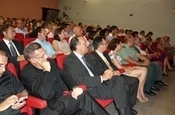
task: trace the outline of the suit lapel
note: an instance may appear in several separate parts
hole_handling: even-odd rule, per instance
[[[11,54],[10,50],[4,41],[3,39],[2,42],[2,46],[0,47],[5,47],[3,48],[7,50],[6,51],[10,56]]]
[[[99,55],[98,55],[96,51],[93,51],[94,56],[102,63],[105,65],[107,65],[105,63]]]
[[[115,70],[118,69],[116,67],[112,62],[110,58],[106,52],[103,53],[103,54],[108,61],[111,67]]]
[[[23,52],[23,47],[19,46],[19,43],[16,43],[19,41],[13,40],[12,40],[15,45],[16,49],[17,49],[19,54],[21,55]]]
[[[86,73],[90,76],[90,75],[87,69],[86,68],[78,58],[73,52],[72,54],[69,54],[73,57],[74,61],[75,62],[73,62],[76,66],[84,69],[85,71],[86,69]],[[93,69],[89,67],[89,68],[92,72],[95,76],[94,71],[91,70]]]

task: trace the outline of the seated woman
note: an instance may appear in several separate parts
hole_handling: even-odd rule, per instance
[[[71,52],[68,42],[65,40],[66,36],[65,32],[63,28],[58,28],[57,30],[56,28],[54,35],[54,39],[52,43],[53,49],[54,47],[55,52],[57,52],[57,54],[62,54],[63,52],[66,56],[67,55]]]
[[[162,48],[166,51],[167,55],[171,56],[172,57],[173,65],[174,67],[175,63],[175,47],[170,44],[170,37],[166,36],[163,36],[161,40],[162,45],[165,46]]]
[[[123,69],[126,71],[122,74],[126,74],[126,75],[135,77],[139,79],[139,85],[138,89],[137,98],[140,102],[145,102],[149,101],[147,97],[145,97],[144,90],[144,85],[146,80],[147,74],[147,69],[144,67],[135,66],[133,67],[128,67],[122,66],[120,62],[121,62],[121,57],[118,55],[118,51],[120,51],[122,47],[122,44],[120,40],[116,38],[112,39],[109,43],[108,48],[111,50],[109,54],[110,57],[115,66],[119,69]]]
[[[173,70],[170,64],[169,63],[168,58],[166,53],[157,49],[154,48],[153,50],[152,47],[153,42],[151,38],[147,38],[144,44],[145,48],[142,50],[145,50],[147,54],[151,59],[151,61],[159,61],[163,63],[163,75],[168,76],[167,73],[167,68],[168,66],[168,70]],[[158,43],[157,45],[159,46],[161,44]]]

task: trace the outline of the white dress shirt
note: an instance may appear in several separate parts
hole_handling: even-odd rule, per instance
[[[5,42],[6,45],[7,45],[10,51],[11,52],[11,49],[10,49],[10,44],[9,43],[12,42],[12,44],[13,45],[16,51],[18,56],[20,55],[14,43],[13,43],[13,41],[10,41],[5,39],[2,40]],[[12,54],[12,53],[11,53]]]

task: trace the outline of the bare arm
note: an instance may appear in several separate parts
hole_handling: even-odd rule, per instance
[[[57,54],[64,53],[66,56],[68,53],[69,52],[64,52],[60,50],[58,44],[56,40],[53,40],[52,44],[53,48]]]
[[[111,58],[112,63],[119,69],[124,68],[114,57],[112,60]]]
[[[142,58],[146,59],[142,62],[141,62],[134,60],[133,60],[130,56],[125,59],[128,63],[133,63],[140,66],[148,66],[150,63],[149,59],[144,57]]]

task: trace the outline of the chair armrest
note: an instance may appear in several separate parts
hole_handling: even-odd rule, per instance
[[[46,101],[32,96],[28,96],[28,98],[26,102],[26,105],[34,108],[42,109],[46,107],[47,106],[47,102]]]
[[[78,85],[79,87],[83,89],[83,91],[86,91],[87,88],[86,85]],[[67,90],[63,92],[63,95],[71,95],[71,92]]]
[[[125,71],[125,69],[119,69],[117,70],[121,73],[124,73]]]
[[[121,64],[124,66],[128,66],[133,67],[137,65],[133,63],[128,63],[130,64]]]
[[[82,85],[77,85],[83,89],[83,91],[86,91],[87,89],[86,85],[80,84]]]

